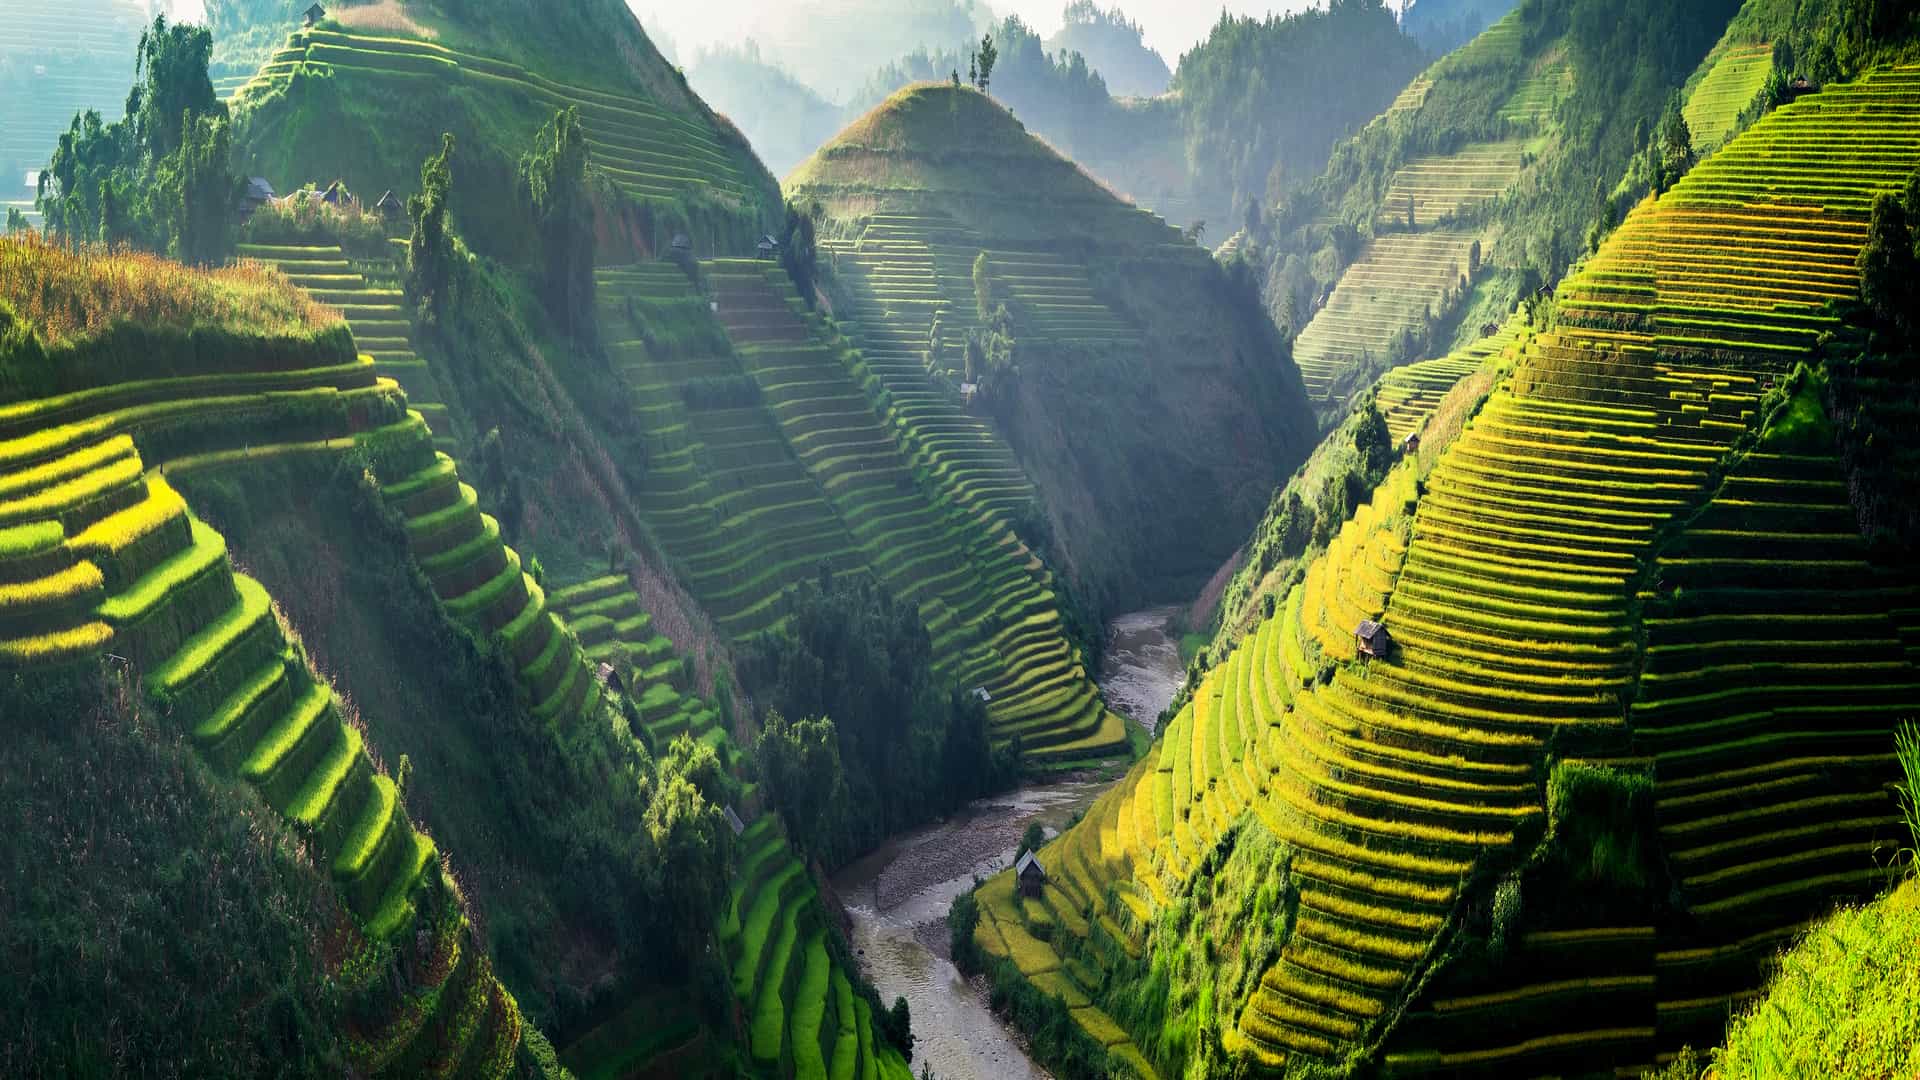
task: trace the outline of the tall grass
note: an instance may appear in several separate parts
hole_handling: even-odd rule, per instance
[[[211,325],[242,329],[258,334],[299,336],[340,321],[339,314],[312,301],[277,272],[252,262],[212,271],[197,270],[152,254],[95,247],[65,248],[30,233],[0,238],[0,299],[52,348],[101,334],[122,321],[187,331]]]
[[[1910,846],[1902,851],[1910,871],[1920,875],[1920,726],[1909,720],[1902,724],[1895,737],[1896,756],[1903,772],[1904,782],[1895,786],[1903,820],[1909,832]]]

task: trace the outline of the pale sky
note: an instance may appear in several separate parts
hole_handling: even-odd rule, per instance
[[[1177,66],[1179,55],[1207,36],[1223,8],[1237,15],[1259,15],[1296,10],[1309,6],[1310,0],[1169,0],[1099,0],[1102,8],[1120,7],[1128,17],[1144,26],[1146,45],[1160,52],[1170,67]],[[753,35],[753,25],[764,12],[793,7],[793,0],[628,0],[629,7],[667,30],[684,61],[702,45],[720,41],[735,43]],[[1043,38],[1059,29],[1066,0],[984,0],[996,15],[1017,14]]]

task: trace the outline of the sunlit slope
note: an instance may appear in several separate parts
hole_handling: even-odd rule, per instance
[[[1718,146],[1731,134],[1741,113],[1753,104],[1773,68],[1772,47],[1762,42],[1747,44],[1724,43],[1709,60],[1711,67],[1689,95],[1683,110],[1695,149],[1709,150]]]
[[[1153,834],[1124,833],[1092,883],[1139,881],[1139,895],[1179,895],[1200,852],[1245,808],[1295,849],[1290,880],[1300,899],[1290,939],[1240,1011],[1228,1041],[1268,1067],[1384,1044],[1396,1069],[1450,1073],[1638,1064],[1696,1034],[1759,981],[1752,964],[1786,928],[1835,898],[1873,888],[1871,855],[1891,806],[1877,785],[1896,714],[1920,699],[1891,611],[1911,607],[1910,595],[1876,587],[1833,480],[1832,447],[1747,446],[1766,400],[1833,322],[1816,311],[1819,298],[1847,293],[1872,194],[1895,187],[1920,163],[1920,69],[1900,68],[1837,87],[1772,114],[1630,219],[1561,292],[1562,325],[1535,340],[1509,379],[1419,486],[1397,471],[1278,612],[1207,676],[1162,742],[1158,770],[1136,774],[1118,798],[1155,809]],[[1640,926],[1546,926],[1531,943],[1538,974],[1517,963],[1483,986],[1445,986],[1410,1001],[1463,913],[1542,834],[1546,767],[1555,755],[1651,762],[1658,793],[1658,840],[1678,876],[1680,908],[1670,921]],[[1356,662],[1352,633],[1361,618],[1384,618],[1397,643],[1387,658]],[[1769,643],[1761,623],[1803,627],[1828,644],[1790,657]],[[1406,1004],[1418,1015],[1458,1014],[1459,1023],[1392,1025]],[[1089,822],[1048,848],[1086,846],[1103,834]],[[1099,957],[1056,937],[1055,961]],[[1021,921],[1019,911],[998,906],[996,927]]]
[[[375,765],[328,684],[314,671],[261,586],[233,569],[222,537],[190,515],[184,501],[150,465],[195,470],[351,446],[357,436],[401,421],[393,383],[376,383],[371,362],[361,358],[322,368],[124,382],[62,397],[13,403],[0,413],[0,666],[42,669],[113,656],[137,673],[151,710],[180,728],[215,771],[250,785],[330,873],[353,922],[341,946],[357,955],[387,944],[421,951],[420,982],[394,997],[375,987],[367,998],[373,1010],[347,1032],[356,1068],[369,1074],[501,1076],[516,1067],[521,1017],[473,937],[433,841],[413,827],[394,781]]]

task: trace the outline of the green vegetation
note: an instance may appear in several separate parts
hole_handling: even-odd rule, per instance
[[[1912,1004],[1920,995],[1920,971],[1915,968],[1916,944],[1920,939],[1920,886],[1911,880],[1872,904],[1842,909],[1818,923],[1780,957],[1778,969],[1754,1003],[1733,1018],[1724,1047],[1711,1052],[1711,1064],[1691,1052],[1658,1074],[1664,1080],[1695,1080],[1706,1074],[1736,1080],[1781,1075],[1819,1075],[1845,1079],[1897,1074],[1919,1067],[1920,1030]]]
[[[780,630],[750,642],[741,659],[742,681],[768,711],[757,756],[774,801],[803,848],[830,866],[841,865],[890,836],[952,810],[1003,785],[1013,774],[1015,761],[989,748],[986,706],[936,678],[931,639],[917,611],[868,582],[826,588],[807,582],[789,599],[792,615]],[[789,726],[778,718],[782,714],[799,722]]]
[[[106,124],[93,110],[75,117],[40,178],[36,206],[44,216],[47,230],[69,243],[135,244],[204,266],[222,260],[229,249],[229,227],[239,188],[231,171],[231,138],[226,107],[216,99],[206,71],[213,40],[205,28],[168,25],[163,14],[141,35],[135,68],[137,83],[128,96],[126,118]]]

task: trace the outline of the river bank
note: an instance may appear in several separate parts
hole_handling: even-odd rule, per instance
[[[1110,779],[1073,775],[1054,782],[1029,785],[979,800],[944,822],[899,836],[835,874],[833,885],[853,923],[851,942],[885,1003],[906,996],[916,1036],[914,1073],[929,1065],[940,1080],[1046,1080],[1048,1075],[1028,1058],[1023,1039],[990,1011],[983,987],[968,982],[952,964],[945,917],[954,898],[981,878],[1007,867],[1027,825],[1038,822],[1050,837],[1067,827],[1112,783]],[[1150,731],[1185,677],[1170,630],[1176,607],[1125,614],[1111,622],[1099,683],[1110,706]]]

